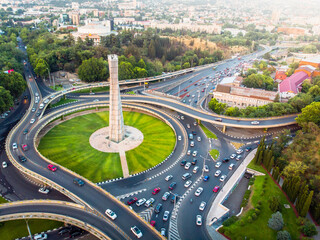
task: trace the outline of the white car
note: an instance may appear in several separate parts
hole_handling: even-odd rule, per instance
[[[237,162],[238,161],[242,158],[242,155],[238,155],[236,158]]]
[[[7,164],[4,160],[2,163],[2,168],[6,168],[7,166]]]
[[[206,206],[206,202],[202,201],[199,207],[199,210],[202,211],[204,210]]]
[[[215,165],[216,168],[219,168],[221,166],[222,162],[217,162]]]
[[[251,124],[254,125],[259,125],[259,121],[252,121]]]
[[[208,165],[205,165],[204,168],[204,172],[209,172],[209,168]]]
[[[161,234],[160,232],[161,236],[165,236],[166,234],[166,229],[165,228],[161,228]]]
[[[167,175],[169,176],[166,176],[165,180],[168,181],[172,179],[174,177],[171,175]]]
[[[44,104],[42,103],[39,105],[39,109],[43,109],[44,108]]]
[[[180,117],[182,121],[183,119],[184,121],[184,116],[183,115]]]
[[[150,207],[152,203],[153,204],[155,201],[155,199],[153,198],[148,199],[145,203],[145,207]]]
[[[192,98],[196,97],[194,96],[196,95],[192,95]]]
[[[137,226],[133,226],[132,228],[131,226],[131,230],[133,233],[137,238],[141,238],[143,235],[141,231]]]
[[[238,154],[239,154],[243,153],[243,149],[239,149],[235,152]]]
[[[182,139],[180,135],[179,134],[178,139],[180,141]]]
[[[204,188],[200,187],[196,190],[195,195],[196,196],[200,196],[203,191],[203,189]]]
[[[99,99],[96,99],[92,102],[99,102]]]
[[[199,168],[198,166],[195,166],[193,170],[193,174],[194,172],[196,174]]]
[[[31,111],[34,112],[37,110],[34,108],[33,107]]]
[[[117,214],[116,216],[115,212],[111,211],[113,210],[107,209],[105,212],[105,213],[110,219],[114,220],[117,218]]]
[[[186,125],[189,130],[190,128],[190,124],[188,124]]]
[[[229,157],[232,159],[233,159],[238,155],[234,154],[233,154]]]
[[[165,211],[163,217],[163,221],[167,221],[169,217],[170,212],[169,211]]]
[[[46,240],[47,238],[47,234],[43,233],[38,234],[34,235],[33,239],[36,240]]]
[[[232,170],[235,165],[235,163],[234,165],[233,163],[229,165],[229,170]]]
[[[199,135],[197,138],[197,141],[201,142],[199,141],[201,141],[201,137]]]
[[[222,175],[219,180],[222,182],[226,179],[226,175]]]
[[[197,122],[194,122],[193,125],[196,126],[197,126]]]
[[[191,164],[190,162],[187,162],[184,168],[187,170],[190,168]]]
[[[202,216],[201,215],[197,215],[196,218],[196,224],[197,226],[201,226],[202,224]]]
[[[138,207],[142,205],[146,202],[146,199],[144,198],[140,199],[136,202],[136,204]]]
[[[45,100],[44,101],[45,104],[49,102],[49,99],[47,99]]]
[[[217,170],[215,173],[216,178],[217,177],[221,174],[221,170]]]
[[[190,147],[194,147],[194,141],[191,141],[190,143]]]
[[[192,183],[192,182],[193,181],[189,180],[185,182],[187,183],[184,184],[184,187],[188,188]]]
[[[31,119],[30,122],[30,124],[33,124],[35,121],[35,119]]]
[[[48,194],[50,190],[44,187],[43,187],[38,190],[39,192],[44,194]]]
[[[187,153],[187,155],[191,155],[191,150],[188,150]]]
[[[17,143],[13,143],[12,147],[13,149],[17,149]]]
[[[197,151],[193,151],[192,156],[195,156],[193,157],[197,156]]]

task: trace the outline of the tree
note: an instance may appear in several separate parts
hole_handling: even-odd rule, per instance
[[[135,78],[143,78],[148,76],[148,74],[146,70],[142,68],[138,67],[135,67],[133,70]]]
[[[302,210],[301,208],[300,216],[305,217],[307,214],[308,210],[309,210],[312,199],[313,193],[315,192],[311,191],[310,192],[305,202],[304,203]]]
[[[155,41],[152,39],[150,42],[148,49],[148,56],[152,59],[154,59],[156,56],[156,54]]]
[[[13,97],[14,98],[18,98],[24,91],[26,87],[26,83],[21,74],[16,72],[15,72],[8,74],[4,73],[0,73],[0,86],[3,86],[5,89],[10,91],[10,93]]]
[[[134,70],[132,64],[129,62],[121,62],[119,66],[119,80],[130,79],[134,78]]]
[[[313,236],[318,234],[316,233],[318,233],[315,225],[309,221],[307,221],[301,228],[302,233],[306,236],[308,237],[312,237]]]
[[[299,161],[297,162],[290,162],[290,164],[286,167],[285,168],[283,172],[283,175],[287,177],[298,176],[304,174],[305,170],[308,168],[303,162]]]
[[[13,104],[13,98],[10,94],[10,91],[6,90],[4,87],[0,86],[0,113],[2,113],[8,110]]]
[[[44,77],[48,76],[48,71],[50,71],[48,64],[44,59],[37,59],[36,61],[36,65],[34,69],[35,73],[39,76]]]
[[[277,232],[277,240],[291,240],[291,238],[290,233],[285,230],[283,231],[281,231]]]
[[[146,69],[146,65],[143,59],[140,59],[138,63],[137,62],[137,66],[141,68]]]
[[[190,63],[189,62],[185,62],[182,66],[183,69],[190,68]]]
[[[218,114],[222,113],[225,109],[228,106],[224,103],[219,103],[217,99],[213,98],[212,98],[208,105],[211,110]]]
[[[91,58],[83,61],[78,70],[78,74],[80,79],[86,82],[105,81],[107,80],[108,76],[107,64],[104,62],[102,58],[99,59],[95,58]]]
[[[278,211],[278,212],[272,214],[271,218],[268,221],[268,226],[272,229],[278,231],[282,229],[284,225],[284,221],[283,220],[282,214]]]
[[[270,198],[268,202],[269,202],[269,207],[271,211],[275,213],[276,212],[282,210],[280,209],[281,205],[279,197],[275,196],[274,196]]]
[[[314,102],[302,109],[302,113],[296,118],[296,120],[300,126],[304,125],[304,124],[309,122],[313,122],[318,125],[320,125],[320,102]]]
[[[275,181],[279,182],[280,175],[279,168],[280,167],[276,167],[273,169],[272,176],[273,177]]]

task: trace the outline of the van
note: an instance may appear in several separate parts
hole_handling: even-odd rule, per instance
[[[36,240],[43,240],[47,239],[47,234],[43,233],[35,235],[33,239]]]

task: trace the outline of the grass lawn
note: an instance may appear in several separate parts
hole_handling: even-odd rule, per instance
[[[94,182],[98,182],[123,176],[122,173],[120,158],[118,153],[107,153],[101,152],[91,147],[89,143],[89,138],[93,132],[103,127],[108,126],[109,116],[108,112],[99,112],[77,117],[62,123],[49,131],[46,136],[42,138],[39,145],[39,149],[42,154],[53,161],[64,166],[69,169],[76,172]],[[124,112],[124,121],[125,125],[136,127],[144,134],[144,142],[136,148],[127,152],[126,153],[130,174],[139,172],[147,169],[157,164],[165,159],[170,154],[174,147],[175,141],[174,133],[170,127],[161,121],[153,117],[144,114],[132,112]]]
[[[25,220],[11,220],[13,221],[9,221],[3,222],[3,224],[0,228],[0,235],[1,239],[12,239],[21,238],[27,236],[29,236]],[[63,223],[61,222],[54,221],[50,220],[34,219],[30,219],[28,222],[30,229],[32,234],[38,233],[56,228],[63,226]]]
[[[96,93],[109,91],[109,86],[105,86],[103,87],[99,87],[91,88],[92,92]],[[90,89],[83,89],[81,90],[76,91],[73,93],[90,93]]]
[[[2,197],[0,197],[0,204],[4,203],[8,203],[8,201]]]
[[[269,175],[264,176],[257,176],[254,184],[252,190],[251,198],[248,205],[253,207],[257,206],[259,201],[261,201],[261,211],[256,220],[251,223],[247,222],[248,217],[251,216],[254,210],[252,208],[246,211],[241,215],[241,219],[243,219],[245,223],[242,227],[239,221],[227,227],[223,227],[226,235],[232,239],[257,239],[272,240],[276,239],[276,232],[268,227],[268,220],[273,212],[270,209],[268,205],[268,200],[273,196],[279,196],[282,208],[281,212],[284,220],[285,226],[282,230],[287,230],[290,234],[292,239],[299,239],[300,234],[297,227],[296,220],[296,216],[292,208],[287,209],[283,207],[283,204],[289,204],[285,196],[279,188],[273,181]],[[267,179],[264,194],[263,191],[263,185],[265,176]],[[255,169],[260,169],[257,167],[251,167]],[[262,172],[266,173],[264,168]]]
[[[213,149],[211,150],[210,151],[210,155],[216,160],[219,156],[219,151],[217,149]]]
[[[200,125],[200,126],[204,132],[207,137],[208,138],[217,139],[217,136],[209,130],[207,128],[201,124]]]
[[[64,90],[62,89],[64,88],[60,85],[56,85],[54,86],[50,86],[50,88],[56,91]]]
[[[64,104],[74,102],[78,100],[72,99],[65,99],[61,98],[58,102],[54,104],[50,104],[50,106],[51,108],[59,106]]]

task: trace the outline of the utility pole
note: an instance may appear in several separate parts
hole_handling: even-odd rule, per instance
[[[200,176],[204,177],[204,173],[205,163],[206,160],[210,160],[208,158],[209,153],[208,151],[206,158],[201,155],[200,154],[200,158],[204,159],[203,160],[203,162],[202,175]]]
[[[30,239],[31,240],[33,240],[32,236],[31,231],[28,224],[28,219],[25,219],[28,231]]]

